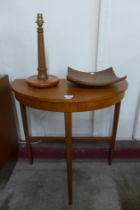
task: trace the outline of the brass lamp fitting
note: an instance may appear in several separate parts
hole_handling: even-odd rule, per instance
[[[37,15],[37,19],[36,24],[37,22],[38,27],[42,27],[43,23],[44,23],[43,18],[43,17],[42,13],[38,13]]]

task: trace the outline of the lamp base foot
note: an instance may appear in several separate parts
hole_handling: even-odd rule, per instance
[[[47,88],[56,86],[59,82],[59,81],[58,77],[52,75],[48,75],[47,79],[38,79],[38,76],[36,75],[29,77],[26,79],[26,81],[30,86],[38,88]]]

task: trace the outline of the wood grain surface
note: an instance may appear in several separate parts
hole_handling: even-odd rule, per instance
[[[78,112],[99,109],[110,106],[119,102],[123,98],[125,90],[127,89],[127,85],[128,85],[126,80],[124,80],[115,84],[111,86],[105,87],[86,87],[81,85],[77,85],[64,79],[61,79],[58,85],[58,86],[50,88],[42,89],[37,88],[33,88],[28,85],[24,79],[18,79],[13,82],[12,87],[16,97],[21,103],[26,105],[30,107],[45,110],[59,112]],[[71,99],[65,99],[64,96],[66,95],[71,95],[74,97]]]
[[[73,68],[68,67],[68,72],[67,79],[75,83],[84,85],[89,86],[106,86],[114,84],[123,80],[127,78],[126,76],[120,77],[116,76],[115,72],[114,72],[113,68],[109,68],[101,71],[95,72],[84,72],[72,69]]]

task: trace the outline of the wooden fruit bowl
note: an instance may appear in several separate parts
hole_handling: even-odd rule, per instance
[[[75,83],[88,86],[108,86],[121,81],[127,78],[127,76],[119,77],[118,78],[114,72],[113,68],[109,68],[105,70],[97,72],[83,72],[76,70],[73,69],[69,67],[68,68],[67,80],[68,80]]]

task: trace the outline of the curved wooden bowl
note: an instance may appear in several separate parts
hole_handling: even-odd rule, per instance
[[[112,68],[109,68],[105,70],[97,72],[82,72],[77,70],[71,69],[73,68],[68,67],[68,71],[67,80],[68,80],[75,83],[88,86],[108,86],[120,81],[121,81],[127,78],[127,76],[121,77],[117,77]]]

